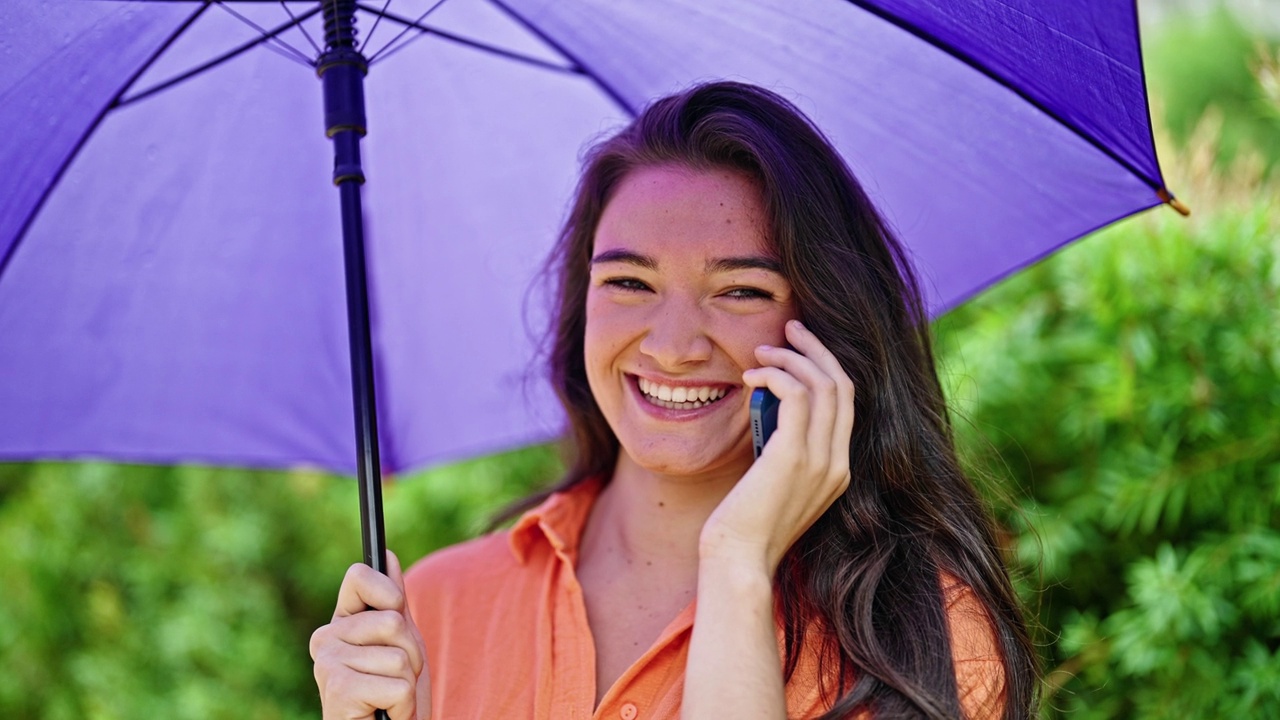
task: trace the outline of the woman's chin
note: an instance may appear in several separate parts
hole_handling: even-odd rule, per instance
[[[740,475],[750,466],[752,459],[749,444],[741,443],[721,448],[710,448],[704,443],[686,443],[652,443],[633,451],[624,447],[623,451],[626,457],[637,468],[656,475],[696,478],[733,472]]]

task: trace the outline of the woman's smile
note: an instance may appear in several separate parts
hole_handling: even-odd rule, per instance
[[[631,376],[642,401],[653,410],[656,416],[677,420],[702,416],[691,411],[710,408],[734,394],[741,385],[710,382],[704,383],[661,380],[653,380],[640,376]],[[661,414],[656,411],[663,410],[675,411],[669,414]]]
[[[593,395],[626,455],[642,467],[672,475],[696,475],[750,462],[749,423],[742,373],[758,365],[753,351],[759,346],[784,344],[783,325],[797,315],[789,282],[784,278],[766,233],[767,222],[758,185],[745,174],[724,169],[694,170],[677,165],[635,169],[619,183],[597,226],[593,250],[584,347],[587,375]]]

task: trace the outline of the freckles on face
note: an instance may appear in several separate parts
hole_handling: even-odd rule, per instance
[[[765,234],[766,223],[760,191],[752,178],[731,170],[693,170],[675,165],[635,169],[619,183],[597,226],[590,272],[584,351],[588,380],[594,397],[627,456],[643,467],[670,474],[695,474],[750,460],[746,393],[742,384],[742,372],[757,365],[753,351],[761,344],[782,345],[784,322],[797,316],[789,282],[783,276]]]

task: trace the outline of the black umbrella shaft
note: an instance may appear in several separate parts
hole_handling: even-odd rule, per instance
[[[319,59],[317,70],[323,84],[326,133],[333,141],[335,154],[334,181],[340,190],[352,380],[356,427],[357,461],[364,561],[378,572],[387,573],[376,416],[375,387],[365,263],[361,187],[365,180],[360,157],[360,139],[366,132],[363,80],[368,62],[355,47],[355,0],[325,0],[324,9],[326,50]],[[389,720],[384,709],[375,712],[377,720]]]
[[[387,573],[381,489],[381,479],[376,417],[375,391],[364,255],[360,183],[353,178],[339,183],[342,209],[349,337],[356,434],[358,473],[364,562],[380,572]],[[344,144],[339,138],[335,138],[335,146]]]
[[[333,141],[335,155],[333,180],[340,190],[346,283],[349,338],[357,449],[357,471],[359,483],[364,562],[382,573],[387,572],[376,415],[374,368],[371,342],[361,199],[361,189],[364,179],[360,155],[360,139],[366,132],[363,85],[368,62],[354,47],[354,0],[338,0],[324,5],[327,48],[319,59],[318,68],[324,91],[326,133]]]

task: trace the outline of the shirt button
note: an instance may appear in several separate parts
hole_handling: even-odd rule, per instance
[[[619,713],[622,720],[634,720],[638,715],[638,707],[634,704],[629,702],[622,705]]]

